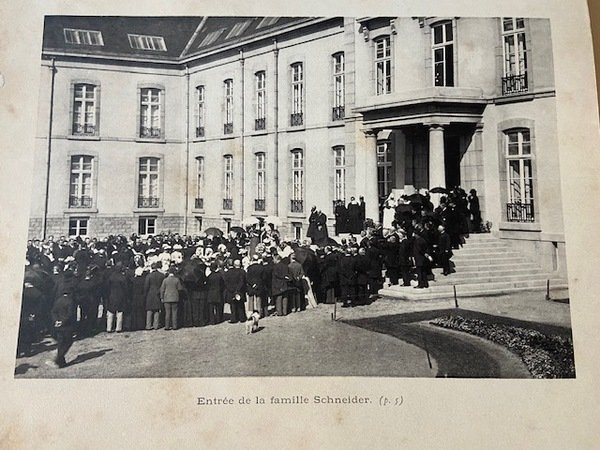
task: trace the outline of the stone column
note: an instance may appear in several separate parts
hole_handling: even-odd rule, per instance
[[[438,187],[446,187],[445,172],[444,147],[444,129],[442,125],[436,124],[431,124],[429,127],[429,188]],[[431,199],[436,207],[439,203],[440,194],[431,194]]]
[[[365,190],[364,195],[366,206],[366,217],[372,219],[377,223],[379,219],[379,205],[378,188],[377,165],[377,130],[364,130],[364,133],[366,138],[365,167]]]

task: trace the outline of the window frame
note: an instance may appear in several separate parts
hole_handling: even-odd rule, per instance
[[[164,40],[164,37],[160,36],[145,35],[133,34],[128,34],[128,40],[131,48],[138,50],[161,51],[167,52],[166,44]]]
[[[154,209],[160,207],[161,203],[162,164],[162,158],[155,156],[142,156],[137,159],[138,166],[137,177],[137,207],[145,209],[148,208]],[[151,170],[153,161],[156,163],[156,170]],[[152,176],[155,175],[154,182]],[[142,181],[145,178],[146,182]]]
[[[344,120],[345,114],[345,53],[342,51],[332,54],[332,67],[333,89],[333,98],[332,121]]]
[[[154,235],[156,234],[157,216],[138,216],[138,235],[143,236],[147,236]],[[148,222],[152,221],[152,225],[153,231],[149,231],[150,226]],[[144,232],[142,232],[142,222],[144,225]]]
[[[205,107],[206,109],[205,98],[205,85],[198,85],[195,90],[196,96],[196,117],[195,124],[196,122],[195,136],[198,138],[205,136],[205,118],[206,114]]]
[[[305,70],[303,61],[296,61],[290,65],[290,82],[291,96],[290,94],[291,103],[290,126],[301,126],[304,124],[305,96]]]
[[[378,198],[386,198],[391,192],[391,188],[394,176],[393,171],[393,162],[391,148],[391,142],[388,140],[377,141],[376,147],[377,169]],[[384,152],[380,151],[381,147],[385,149]],[[381,172],[384,177],[379,177]]]
[[[255,155],[255,180],[256,184],[255,199],[255,211],[265,211],[266,207],[266,189],[267,185],[266,178],[266,152],[257,152]]]
[[[455,82],[454,64],[455,60],[454,53],[455,34],[454,23],[451,19],[431,24],[431,47],[432,69],[432,76],[433,86],[438,87],[455,87]],[[436,66],[441,63],[442,71],[442,79],[438,85],[437,72]],[[436,44],[436,29],[441,29],[441,41]],[[436,53],[441,50],[442,52],[442,61],[436,61]],[[448,39],[448,31],[450,29],[451,39]],[[448,74],[451,74],[451,79],[448,81]],[[450,59],[448,60],[449,55]]]
[[[502,91],[503,95],[517,94],[529,91],[530,83],[529,77],[528,58],[529,49],[528,44],[527,19],[522,17],[501,17],[502,63]],[[511,25],[511,29],[507,29],[507,20],[509,20]],[[509,41],[512,38],[512,54]]]
[[[229,154],[223,156],[223,210],[233,210],[233,201],[235,181],[234,178],[234,162],[233,155]]]
[[[71,82],[71,131],[70,135],[76,137],[95,137],[99,135],[100,103],[100,87],[98,83],[85,80],[77,80]],[[87,116],[89,112],[91,112],[93,120],[88,124]],[[87,94],[90,89],[92,93],[92,99],[87,99]],[[78,97],[78,88],[82,87],[82,94]],[[77,107],[80,103],[81,107],[80,112],[77,112]],[[91,105],[91,111],[86,110],[88,105]],[[92,127],[90,132],[87,130],[87,126]]]
[[[72,216],[69,217],[68,230],[68,235],[71,239],[71,237],[83,236],[84,237],[88,236],[89,224],[89,217],[76,217]],[[76,232],[72,234],[71,230],[74,228]],[[83,228],[85,231],[84,233],[80,233]],[[82,226],[82,222],[85,222],[85,225]],[[76,223],[73,227],[72,223]]]
[[[511,222],[536,222],[536,213],[534,207],[536,202],[535,193],[535,186],[537,182],[535,171],[533,150],[531,130],[527,128],[512,128],[504,131],[504,154],[506,174],[506,183],[507,205],[525,205],[530,209],[531,219],[519,220],[510,220],[510,214],[507,210],[507,220]],[[518,162],[518,177],[514,177],[511,169],[514,162]],[[518,183],[518,187],[517,191],[520,195],[515,195],[515,179]],[[516,146],[517,153],[511,154],[511,146]],[[511,142],[511,136],[516,135],[516,142]],[[523,151],[526,147],[529,149],[527,153]],[[523,136],[527,133],[527,139]]]
[[[255,114],[256,114],[255,121],[255,130],[262,130],[266,129],[266,71],[262,70],[255,73],[255,99],[256,103]]]
[[[389,94],[393,92],[393,82],[392,73],[393,69],[392,64],[392,41],[390,35],[383,35],[373,39],[374,47],[375,92],[376,96]],[[379,43],[383,43],[382,50],[382,57],[377,56],[379,55]],[[380,66],[382,68],[381,83],[380,80]]]
[[[305,182],[305,168],[304,149],[300,148],[294,148],[291,152],[291,181],[290,185],[291,189],[291,213],[300,213],[304,212]]]
[[[332,146],[333,156],[334,180],[333,186],[334,190],[334,201],[343,201],[345,204],[346,194],[346,161],[345,146],[341,145]]]
[[[92,208],[94,203],[95,167],[95,158],[93,155],[83,154],[74,154],[69,156],[69,195],[68,208]],[[89,159],[90,169],[84,169],[85,159]],[[76,157],[79,161],[79,168],[74,168],[73,164]],[[86,186],[89,191],[89,195],[84,195],[83,192]],[[86,184],[84,180],[84,175],[89,175],[89,180]],[[73,183],[74,174],[76,176],[77,182]],[[73,187],[75,183],[76,188],[74,193]]]
[[[96,30],[89,30],[69,28],[63,28],[63,32],[65,43],[75,45],[105,46],[104,45],[103,37],[101,32]],[[92,42],[92,36],[96,36],[94,37],[97,38],[97,43]],[[81,42],[86,40],[86,36],[88,42]]]
[[[138,105],[139,110],[138,131],[137,135],[139,139],[154,141],[157,140],[164,140],[165,136],[165,118],[165,88],[161,86],[153,85],[138,86]],[[153,93],[157,93],[159,98],[155,101],[153,100]],[[152,126],[155,121],[159,123],[157,128]],[[158,108],[154,113],[152,109],[153,106]],[[147,100],[143,99],[146,95]]]
[[[196,195],[194,204],[196,209],[204,209],[205,178],[205,160],[204,156],[198,156],[195,158],[196,162]]]
[[[233,134],[234,116],[234,87],[232,78],[228,78],[223,81],[224,95],[224,134]]]

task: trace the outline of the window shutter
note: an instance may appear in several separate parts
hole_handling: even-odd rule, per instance
[[[166,136],[165,129],[165,106],[166,108],[165,94],[166,90],[164,88],[160,90],[160,114],[161,134],[161,138],[165,139],[165,134]]]
[[[136,128],[135,137],[141,137],[141,89],[139,86],[137,89],[137,107],[136,124]]]
[[[74,90],[75,83],[71,81],[70,86],[70,92],[69,99],[70,97],[69,110],[69,114],[70,122],[69,127],[70,133],[67,134],[73,135],[74,133],[74,94],[75,88]]]

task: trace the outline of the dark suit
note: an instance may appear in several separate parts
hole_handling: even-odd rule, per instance
[[[427,252],[428,245],[424,238],[418,235],[415,235],[413,247],[413,255],[415,260],[415,264],[418,278],[418,288],[427,288],[429,287],[427,275],[427,269],[429,265],[429,261],[427,257],[428,253]]]
[[[206,282],[207,300],[209,311],[209,323],[212,325],[222,322],[223,318],[223,295],[224,283],[222,273],[218,271],[216,272],[211,272],[207,278]]]
[[[357,279],[356,277],[355,258],[349,255],[345,255],[340,258],[338,270],[341,295],[344,305],[342,306],[350,306],[355,298],[356,283]]]
[[[288,297],[290,289],[289,283],[291,279],[289,271],[288,263],[287,265],[284,259],[273,266],[272,275],[272,295],[275,299],[277,314],[279,316],[288,314]]]
[[[57,356],[55,361],[60,368],[65,367],[66,363],[65,356],[73,342],[73,329],[76,319],[76,306],[72,294],[66,293],[59,296],[54,303],[51,313],[51,316],[54,323],[54,334],[57,341]]]
[[[246,320],[245,306],[246,274],[244,270],[240,268],[233,268],[223,273],[223,278],[225,291],[224,296],[225,301],[230,304],[231,312],[230,323],[235,323]],[[238,301],[235,296],[240,296]]]
[[[369,259],[366,255],[358,255],[355,259],[356,281],[356,295],[355,304],[367,304],[367,288],[369,281],[369,275],[371,263]]]

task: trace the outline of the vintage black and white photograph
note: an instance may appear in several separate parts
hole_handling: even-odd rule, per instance
[[[274,16],[84,16],[46,15],[39,62],[40,77],[35,140],[28,242],[23,242],[24,274],[14,378],[118,378],[307,376],[465,378],[575,378],[561,184],[552,25],[550,18],[441,16],[288,17]]]

